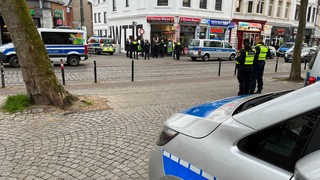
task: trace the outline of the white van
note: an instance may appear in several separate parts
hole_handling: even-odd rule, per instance
[[[320,46],[318,46],[316,50],[316,51],[311,59],[310,63],[309,64],[309,68],[307,72],[304,85],[306,86],[314,83],[320,80],[320,56],[319,49],[320,51]]]
[[[228,42],[220,40],[206,39],[192,39],[189,42],[188,49],[188,53],[187,55],[193,60],[197,60],[195,59],[200,58],[204,61],[208,61],[210,59],[234,60],[236,55],[236,51]]]
[[[77,66],[80,62],[88,59],[88,51],[86,43],[86,32],[81,30],[67,29],[58,29],[38,28],[38,31],[46,47],[48,55],[53,63],[61,63],[61,59],[69,65],[73,66]],[[0,60],[4,63],[9,63],[10,67],[16,68],[20,67],[18,58],[16,52],[15,52],[13,43],[8,43],[0,47]]]

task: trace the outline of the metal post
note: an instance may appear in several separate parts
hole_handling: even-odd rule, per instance
[[[234,76],[236,75],[237,71],[237,64],[235,63]]]
[[[132,76],[131,81],[134,82],[134,60],[132,60]]]
[[[221,58],[219,58],[219,63],[218,76],[220,76],[221,68]]]
[[[275,69],[275,72],[277,72],[278,64],[278,57],[277,57]]]
[[[306,58],[304,58],[304,71],[306,69],[307,63]]]
[[[97,71],[96,64],[96,60],[94,60],[94,78],[96,84],[97,82]]]
[[[3,63],[1,60],[0,62],[1,76],[2,88],[5,88],[5,84],[4,75],[4,70]]]
[[[61,68],[62,79],[63,85],[65,85],[65,81],[64,68],[63,60],[61,58],[61,64],[60,68]]]

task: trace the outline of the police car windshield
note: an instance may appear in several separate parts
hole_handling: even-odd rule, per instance
[[[287,43],[284,44],[280,47],[285,48],[289,48],[293,46],[293,44]]]

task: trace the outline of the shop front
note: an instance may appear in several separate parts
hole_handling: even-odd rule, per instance
[[[228,27],[230,23],[229,21],[225,20],[220,20],[210,19],[209,23],[210,27],[209,32],[209,39],[213,39],[226,40],[228,38],[229,34]]]
[[[155,42],[158,42],[162,40],[166,42],[170,40],[173,41],[175,37],[174,24],[174,16],[147,16],[147,21],[150,25],[151,29],[150,36],[151,40]]]
[[[184,48],[188,46],[188,42],[192,39],[195,39],[197,33],[197,36],[199,36],[199,29],[196,27],[200,25],[201,19],[202,18],[186,17],[179,17],[180,33],[180,41],[179,38],[176,38],[176,40],[181,42],[181,46]]]
[[[232,20],[232,22],[234,22],[236,24],[237,28],[236,37],[237,35],[236,41],[237,49],[241,49],[243,45],[243,40],[245,39],[249,39],[250,44],[253,46],[255,42],[255,38],[260,35],[261,35],[261,32],[266,22],[264,21],[257,21],[239,20]]]
[[[291,37],[290,28],[286,27],[273,26],[271,30],[271,32],[270,45],[275,47],[277,49],[284,43],[289,41],[293,41],[293,39],[295,38]]]

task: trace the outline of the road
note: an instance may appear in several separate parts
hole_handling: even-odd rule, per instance
[[[237,95],[238,85],[236,78],[233,74],[234,70],[234,62],[222,62],[221,76],[218,76],[218,62],[194,62],[183,57],[179,62],[169,58],[146,61],[142,60],[135,60],[135,81],[131,83],[131,60],[121,55],[116,56],[99,56],[91,57],[89,61],[78,67],[66,67],[66,89],[73,94],[80,95],[92,95],[107,98],[112,109],[104,110],[68,113],[46,113],[42,107],[25,112],[12,114],[0,113],[0,179],[136,179],[148,179],[148,167],[149,155],[164,121],[174,113],[191,106],[211,100]],[[302,83],[295,83],[279,80],[283,77],[287,77],[289,72],[290,64],[280,62],[278,66],[278,72],[274,74],[275,60],[268,60],[265,76],[264,93],[268,92],[302,87]],[[0,89],[0,102],[3,102],[7,95],[25,92],[18,69],[5,68],[7,87]],[[98,83],[93,82],[93,60],[96,60],[98,68]],[[59,78],[59,66],[55,68]]]

